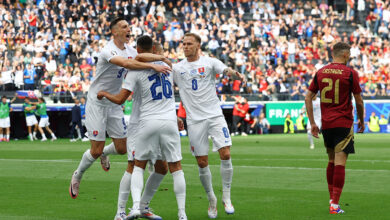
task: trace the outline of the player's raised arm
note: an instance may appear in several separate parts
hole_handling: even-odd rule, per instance
[[[364,104],[363,99],[360,93],[356,94],[354,94],[355,101],[356,105],[356,108],[358,116],[358,133],[363,133],[365,129],[364,120]]]
[[[246,80],[244,74],[239,73],[239,72],[232,69],[233,68],[227,67],[229,68],[224,69],[223,73],[226,75],[231,76],[233,75],[239,78],[243,83],[244,86],[246,83],[245,84]]]
[[[110,101],[114,103],[119,105],[123,104],[130,95],[131,93],[132,92],[126,89],[121,89],[119,93],[114,95],[108,92],[104,91],[99,91],[97,95],[97,98],[100,100],[104,97],[108,99]]]
[[[131,59],[126,59],[122,57],[118,56],[116,56],[110,59],[110,63],[123,67],[127,69],[133,70],[148,69],[153,69],[157,72],[162,72],[160,73],[168,74],[171,70],[172,69],[168,66],[154,64],[150,63],[146,63]]]
[[[171,67],[172,67],[172,63],[169,59],[162,55],[149,53],[141,53],[143,54],[138,54],[135,59],[136,60],[142,62],[148,62],[161,61],[167,64]]]
[[[319,129],[315,122],[313,112],[313,105],[312,101],[314,97],[316,94],[309,90],[305,98],[306,111],[311,125],[311,131],[313,136],[317,138],[318,138]]]

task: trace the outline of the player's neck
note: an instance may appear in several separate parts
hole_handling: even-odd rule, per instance
[[[125,48],[125,43],[123,42],[118,39],[113,38],[115,39],[113,40],[114,44],[121,50],[124,50]]]
[[[332,63],[336,63],[346,65],[346,64],[345,60],[341,59],[334,59]]]
[[[199,60],[200,57],[199,54],[197,54],[193,56],[188,56],[187,59],[188,62],[194,62],[198,60]]]

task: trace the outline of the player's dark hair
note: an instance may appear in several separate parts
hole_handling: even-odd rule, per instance
[[[7,98],[4,94],[2,97],[3,100],[3,98]]]
[[[150,36],[146,35],[144,35],[140,37],[137,40],[137,48],[139,47],[141,49],[145,51],[150,51],[152,49],[153,45],[153,40]]]
[[[110,30],[112,30],[118,22],[123,21],[121,20],[126,20],[122,17],[117,17],[113,18],[110,24]]]
[[[200,36],[194,33],[187,33],[183,36],[185,37],[189,36],[194,37],[197,42],[201,44],[201,40]]]
[[[336,43],[333,47],[333,53],[335,57],[336,55],[336,57],[341,55],[345,50],[348,50],[348,52],[351,48],[352,47],[348,44],[343,42],[340,42]]]

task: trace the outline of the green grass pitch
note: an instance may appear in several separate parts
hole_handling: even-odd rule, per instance
[[[225,215],[221,200],[221,181],[218,154],[210,153],[210,165],[213,176],[213,184],[218,200],[218,219],[244,220],[249,219],[360,219],[390,219],[388,210],[390,203],[390,134],[364,134],[355,136],[356,155],[351,155],[347,163],[346,181],[340,203],[346,213],[341,216],[329,216],[328,211],[328,194],[325,173],[327,158],[321,139],[316,141],[316,148],[311,151],[305,134],[296,134],[294,135],[272,135],[241,137],[233,137],[232,157],[234,169],[232,189],[232,200],[236,210],[235,215]],[[116,212],[117,198],[119,183],[126,166],[126,156],[111,156],[111,169],[108,173],[103,171],[98,160],[86,173],[81,183],[79,197],[74,200],[69,197],[68,190],[71,174],[75,170],[84,151],[89,147],[89,143],[81,142],[71,143],[67,138],[53,142],[47,142],[20,140],[7,143],[0,143],[0,219],[13,220],[19,219],[30,220],[56,219],[67,220],[85,219],[98,220],[112,220]],[[207,199],[198,177],[198,170],[194,159],[189,152],[188,139],[182,138],[183,165],[187,186],[186,210],[189,219],[196,220],[207,219]],[[172,185],[172,177],[168,174],[162,183],[151,204],[156,213],[168,220],[177,219],[177,207]]]

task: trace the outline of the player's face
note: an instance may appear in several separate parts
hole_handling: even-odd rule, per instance
[[[5,104],[7,100],[6,98],[2,98],[3,105],[4,104]]]
[[[116,38],[122,42],[127,43],[129,42],[131,34],[130,27],[130,26],[127,21],[123,20],[117,23],[113,29],[113,34],[115,39]]]
[[[184,36],[183,45],[184,53],[186,57],[196,56],[200,47],[200,42],[199,44],[193,36],[186,36],[185,38]]]

